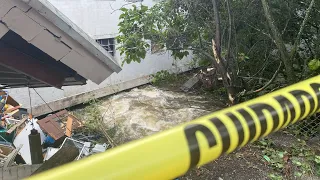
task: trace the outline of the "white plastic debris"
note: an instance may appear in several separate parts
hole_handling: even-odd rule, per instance
[[[107,148],[107,144],[105,143],[103,144],[96,144],[94,148],[92,149],[92,153],[98,153],[105,152]]]
[[[55,148],[49,147],[47,148],[47,152],[44,158],[44,161],[46,161],[50,159],[54,154],[58,152],[59,148]]]
[[[26,125],[23,129],[16,137],[13,142],[13,143],[15,146],[16,147],[20,147],[18,146],[23,145],[19,152],[26,163],[26,164],[30,165],[32,164],[30,150],[29,141],[29,137],[28,137],[30,133],[33,128],[37,130],[40,134],[41,142],[43,142],[45,138],[45,136],[43,132],[39,126],[36,122],[38,121],[37,119],[33,119],[33,122],[29,120],[26,124]]]
[[[91,142],[85,142],[84,145],[83,152],[82,153],[86,156],[90,155],[90,150]]]

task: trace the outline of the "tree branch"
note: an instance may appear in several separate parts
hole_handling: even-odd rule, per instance
[[[256,27],[252,25],[251,25],[245,21],[242,21],[245,23],[250,27],[264,35],[268,37],[274,42],[274,40],[271,35]]]
[[[267,2],[267,0],[261,0],[265,16],[267,20],[269,27],[270,28],[277,47],[281,55],[281,58],[284,64],[286,71],[287,78],[289,82],[289,83],[293,83],[296,79],[295,78],[294,70],[293,69],[293,65],[289,54],[287,50],[283,40],[276,26],[275,27],[274,19],[272,18],[269,6]]]
[[[201,28],[197,26],[196,30],[198,35],[200,46],[200,48],[203,48],[203,45],[200,31],[199,28]],[[193,7],[191,9],[188,5],[188,10],[190,13],[195,22],[197,22],[196,16],[194,14],[192,10],[196,8],[191,5],[189,5]]]
[[[299,43],[300,45],[301,36],[302,34],[306,24],[310,16],[311,11],[315,3],[315,0],[311,0],[310,4],[306,12],[306,14],[302,23],[300,27],[300,29],[296,38],[295,41],[293,48],[291,52],[290,58],[293,59],[294,59],[295,54],[296,54]]]
[[[265,89],[272,83],[273,83],[273,82],[277,76],[281,68],[282,64],[282,62],[280,62],[280,64],[278,68],[268,83],[263,86],[263,87],[259,89],[254,91],[256,93],[257,93]]]
[[[230,4],[229,0],[226,0],[227,5],[228,17],[229,26],[228,29],[228,38],[227,53],[226,58],[228,62],[230,59],[231,44],[232,36],[232,18]]]
[[[220,17],[218,9],[218,3],[217,1],[219,0],[212,0],[214,14],[215,26],[216,27],[215,40],[217,51],[218,54],[222,53],[221,52],[221,32],[220,21]]]
[[[277,76],[280,71],[280,70],[282,66],[282,62],[280,62],[280,64],[278,68],[275,72],[271,79],[262,87],[256,90],[251,91],[241,96],[246,96],[254,94],[262,91],[268,87],[273,83]]]
[[[117,11],[126,6],[134,4],[134,2],[130,2],[123,5],[118,9],[114,9],[111,5],[110,1],[109,4],[110,7],[113,11],[110,13],[112,14]]]
[[[254,77],[250,77],[238,76],[244,79],[252,79],[261,80],[268,81],[270,80],[262,77],[256,77],[252,76]]]

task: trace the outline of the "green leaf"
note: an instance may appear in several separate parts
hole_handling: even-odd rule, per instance
[[[293,164],[294,164],[298,166],[302,166],[302,163],[299,161],[295,159],[292,160]]]
[[[294,176],[299,177],[301,177],[303,174],[300,172],[296,171],[295,173],[294,171]]]
[[[320,164],[320,156],[318,156],[316,155],[314,160],[316,160],[314,161],[318,164]]]
[[[316,175],[320,177],[320,165],[317,165],[316,168]]]
[[[122,11],[125,12],[129,11],[128,10],[128,9],[123,7],[119,9]]]
[[[122,13],[119,17],[119,19],[122,19],[127,15],[123,13],[123,15]],[[121,25],[119,22],[119,27]]]
[[[271,162],[271,159],[266,155],[263,156],[263,157],[267,162]]]
[[[146,11],[148,10],[148,6],[141,5],[141,10],[145,12]]]
[[[266,141],[260,140],[262,141],[258,141],[264,146],[267,146],[268,145]]]
[[[281,169],[285,166],[283,164],[277,163],[277,167]]]
[[[269,174],[268,177],[272,180],[282,180],[283,179],[282,176],[274,174]]]
[[[284,152],[279,152],[278,155],[281,159],[282,158],[284,157]]]
[[[319,69],[320,65],[320,60],[318,59],[315,59],[311,60],[308,64],[308,66],[311,71],[315,71]]]

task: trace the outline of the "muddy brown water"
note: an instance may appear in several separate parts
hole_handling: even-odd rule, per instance
[[[117,130],[115,138],[115,141],[122,141],[126,142],[131,140],[138,139],[145,136],[171,128],[182,123],[187,122],[203,115],[205,115],[211,112],[219,109],[212,100],[208,100],[206,97],[178,92],[167,91],[159,89],[150,85],[142,88],[135,88],[128,92],[125,92],[112,96],[104,101],[100,107],[102,114],[104,114],[104,122],[110,127],[117,126]]]

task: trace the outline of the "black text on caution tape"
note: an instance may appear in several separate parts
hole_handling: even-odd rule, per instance
[[[267,111],[271,114],[273,123],[272,132],[277,129],[286,126],[296,120],[319,111],[320,93],[320,84],[316,83],[312,83],[310,86],[313,92],[309,92],[302,90],[294,90],[278,95],[269,97],[274,99],[276,103],[280,104],[281,110],[277,111],[273,105],[261,102],[259,103],[246,104],[242,107],[240,107],[236,110],[246,121],[246,125],[249,130],[249,139],[246,143],[252,141],[257,135],[258,124],[260,131],[258,137],[265,135],[268,125],[267,118],[263,112]],[[202,133],[205,137],[210,148],[211,148],[217,145],[217,138],[207,125],[199,124],[192,124],[185,127],[184,131],[188,144],[190,155],[190,163],[189,168],[197,166],[200,160],[200,149],[196,133]],[[217,129],[222,140],[222,148],[220,155],[228,151],[230,147],[231,138],[234,137],[228,131],[225,123],[219,117],[213,117],[207,120]],[[238,142],[239,147],[244,141],[245,132],[243,125],[235,115],[231,112],[226,112],[225,115],[229,117],[232,121],[237,130]],[[298,102],[299,106],[294,106],[292,100],[287,96],[294,97],[295,101]],[[247,108],[251,109],[254,112],[256,116],[252,116],[246,109]],[[258,118],[259,124],[254,123],[254,118]],[[283,121],[280,121],[280,113],[282,113]],[[313,93],[318,97],[314,99]],[[306,103],[310,104],[308,107]]]

